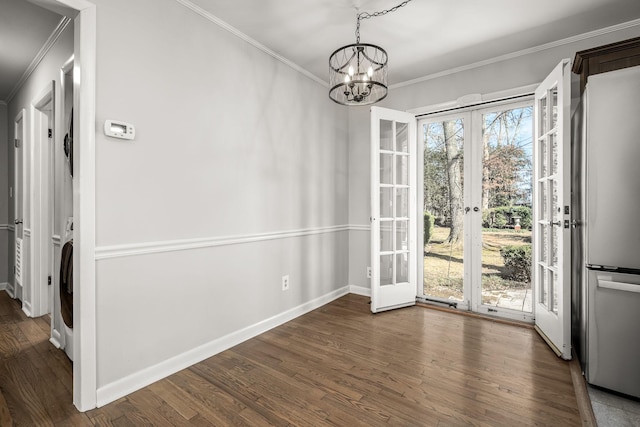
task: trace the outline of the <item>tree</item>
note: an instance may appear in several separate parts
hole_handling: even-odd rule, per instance
[[[463,225],[463,196],[462,179],[461,175],[462,171],[462,154],[458,147],[458,142],[456,136],[456,130],[455,121],[445,121],[443,124],[447,163],[447,173],[449,192],[449,205],[451,217],[450,220],[450,232],[446,243],[457,243],[460,239],[462,235]]]

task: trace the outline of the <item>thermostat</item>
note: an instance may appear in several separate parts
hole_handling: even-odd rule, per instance
[[[104,126],[104,131],[105,135],[117,138],[125,139],[129,140],[133,140],[135,136],[135,129],[133,125],[129,123],[119,121],[111,120],[106,120]]]

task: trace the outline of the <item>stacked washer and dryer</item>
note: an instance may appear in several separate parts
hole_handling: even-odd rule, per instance
[[[58,284],[54,289],[53,322],[53,329],[58,330],[57,343],[60,349],[64,350],[70,360],[73,360],[73,247],[73,219],[72,214],[73,210],[72,195],[73,187],[72,183],[73,175],[73,108],[69,108],[68,113],[68,123],[67,132],[64,138],[64,153],[66,161],[64,167],[64,184],[63,197],[64,211],[67,215],[65,229],[62,238],[62,246],[60,257]]]

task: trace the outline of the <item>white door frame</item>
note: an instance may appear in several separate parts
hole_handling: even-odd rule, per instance
[[[30,186],[30,211],[32,238],[31,250],[29,256],[30,260],[31,292],[31,316],[39,317],[50,312],[50,304],[52,297],[47,281],[50,271],[51,262],[50,257],[50,227],[52,213],[50,207],[49,181],[50,177],[50,157],[53,151],[47,132],[48,127],[53,125],[55,118],[55,85],[52,80],[34,99],[31,104],[31,115],[30,132],[31,138],[29,162]]]
[[[73,396],[74,404],[81,412],[96,408],[97,396],[96,307],[95,238],[95,218],[96,214],[95,197],[95,144],[96,78],[96,6],[90,0],[28,0],[33,3],[48,9],[74,18],[74,136],[78,143],[74,144],[74,167],[73,194],[74,240],[73,262],[74,270],[74,333]]]
[[[25,190],[26,179],[25,154],[26,132],[26,109],[21,109],[14,119],[14,214],[14,240],[18,238],[18,231],[20,227],[22,231],[20,234],[21,243],[20,266],[17,266],[18,261],[17,250],[17,242],[14,241],[14,261],[19,272],[14,270],[13,286],[9,289],[11,297],[23,300],[23,289],[25,281],[25,274],[28,274],[25,268],[24,248],[25,210],[26,191]],[[21,154],[20,161],[18,161],[18,150],[15,146],[16,140],[20,146]],[[18,216],[18,207],[20,204],[22,213]],[[20,191],[18,194],[18,180],[21,181]],[[19,284],[15,273],[20,274],[20,282]],[[22,221],[19,225],[16,221]]]

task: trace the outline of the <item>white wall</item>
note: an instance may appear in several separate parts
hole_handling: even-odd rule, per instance
[[[463,71],[405,86],[390,88],[388,97],[378,105],[399,110],[409,110],[454,101],[463,96],[470,94],[487,94],[540,83],[563,58],[573,59],[577,51],[640,36],[640,27],[636,26],[552,48],[492,64]],[[368,224],[370,213],[369,120],[369,108],[359,107],[350,109],[349,126],[350,131],[349,152],[349,219],[351,224]],[[352,230],[349,236],[349,283],[358,286],[369,286],[366,277],[366,267],[369,262],[370,240],[368,230]],[[393,73],[392,67],[388,73]]]
[[[346,291],[348,280],[348,119],[345,110],[329,101],[325,88],[173,0],[96,0],[97,7],[96,208],[98,402],[102,403],[140,386],[155,376],[167,374],[215,347],[212,343],[322,297]],[[126,121],[136,125],[136,140],[126,141],[105,137],[101,128],[107,118]],[[291,290],[281,291],[281,275],[290,274]],[[286,234],[297,229],[300,235]]]
[[[12,239],[12,233],[9,227],[9,211],[12,206],[12,200],[9,196],[9,167],[8,126],[7,105],[0,102],[0,200],[2,201],[0,211],[0,289],[6,287],[9,281],[9,261],[10,235]]]

